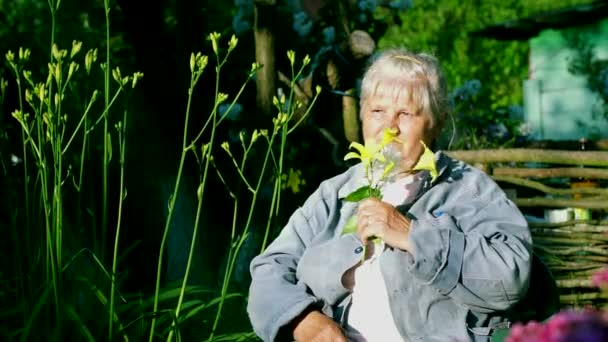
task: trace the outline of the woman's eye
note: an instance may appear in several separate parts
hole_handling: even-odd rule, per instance
[[[402,117],[406,117],[411,116],[411,113],[407,112],[401,112],[398,114]]]

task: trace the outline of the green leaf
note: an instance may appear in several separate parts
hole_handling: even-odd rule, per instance
[[[365,185],[352,192],[348,195],[346,196],[345,200],[351,202],[357,202],[363,199],[371,197],[370,196],[371,190],[372,190],[369,185]]]

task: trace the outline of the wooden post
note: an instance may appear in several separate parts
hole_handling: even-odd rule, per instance
[[[264,67],[256,74],[257,102],[258,110],[266,116],[272,116],[274,111],[272,101],[273,96],[276,94],[276,77],[275,54],[275,39],[272,26],[276,12],[276,0],[254,0],[254,35],[256,58],[256,62]]]

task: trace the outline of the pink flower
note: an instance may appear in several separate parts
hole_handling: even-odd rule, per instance
[[[543,323],[532,321],[526,324],[515,324],[511,329],[509,335],[505,341],[510,342],[564,342],[571,341],[594,342],[603,342],[608,340],[608,322],[605,317],[604,312],[594,309],[588,309],[580,310],[566,309],[559,312]]]
[[[605,268],[595,273],[592,277],[592,284],[597,287],[601,288],[608,287],[608,268]]]

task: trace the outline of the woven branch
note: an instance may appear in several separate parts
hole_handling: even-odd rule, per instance
[[[570,167],[571,168],[526,168],[504,167],[496,167],[492,169],[492,175],[497,176],[512,177],[535,178],[556,178],[560,177],[573,178],[598,179],[608,179],[608,170],[604,169],[592,168]]]
[[[556,237],[560,237],[573,238],[592,241],[604,241],[608,242],[608,235],[603,233],[592,233],[576,232],[560,230],[555,230],[545,229],[540,231],[536,228],[533,232],[533,237],[544,239],[549,238]]]
[[[568,220],[570,221],[554,222],[546,222],[542,221],[538,222],[528,222],[530,227],[535,227],[548,228],[555,227],[574,226],[572,225],[581,226],[588,225],[608,227],[608,221],[594,220]]]
[[[578,246],[582,245],[591,246],[605,245],[605,241],[596,240],[592,240],[587,238],[572,238],[554,237],[550,237],[546,236],[546,237],[534,239],[534,243],[536,244],[548,246],[559,244],[560,245],[574,245]]]
[[[563,288],[575,288],[579,287],[590,288],[595,288],[595,287],[590,279],[566,279],[564,280],[556,280],[556,283],[558,287]]]
[[[534,197],[532,198],[519,198],[515,199],[516,206],[525,207],[556,207],[596,209],[608,209],[608,197],[597,197],[578,199],[547,198],[541,197]]]
[[[608,248],[605,247],[607,246],[597,247],[579,246],[575,247],[563,248],[554,248],[542,246],[534,246],[538,249],[543,251],[542,252],[557,256],[561,255],[562,256],[577,255],[581,253],[586,253],[599,255],[608,257]]]
[[[569,302],[567,303],[572,303],[583,300],[606,299],[608,299],[608,294],[603,293],[599,292],[593,292],[591,293],[584,293],[570,294],[560,295],[560,300],[562,303]]]
[[[608,234],[608,226],[603,226],[581,225],[568,226],[554,227],[536,227],[529,225],[531,230],[534,235],[535,232],[556,231],[572,232],[583,233],[593,233]]]
[[[468,163],[484,163],[507,162],[532,162],[569,165],[602,166],[608,166],[608,152],[600,151],[572,151],[539,149],[534,149],[517,148],[513,149],[509,149],[469,150],[447,151],[446,153],[450,156]]]
[[[558,265],[553,265],[549,268],[553,271],[573,271],[578,270],[601,269],[601,268],[606,265],[602,263],[586,264],[574,262],[570,262]]]
[[[548,186],[540,182],[526,179],[508,176],[492,176],[493,179],[498,182],[503,182],[521,186],[530,188],[538,190],[548,194],[563,195],[572,195],[576,194],[587,195],[601,195],[608,196],[608,189],[596,188],[581,188],[561,189]]]

